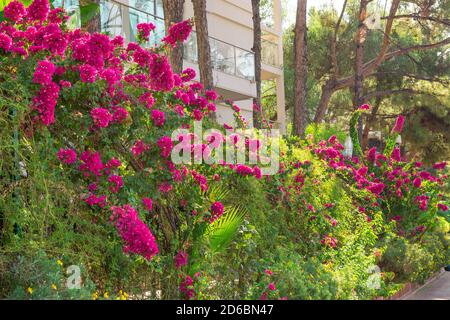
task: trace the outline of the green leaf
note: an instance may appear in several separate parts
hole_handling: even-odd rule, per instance
[[[2,13],[4,9],[6,5],[7,5],[13,0],[0,0],[0,10],[2,10]]]
[[[204,194],[205,196],[208,192],[208,197],[211,202],[222,201],[227,197],[229,193],[229,189],[224,187],[225,186],[218,184],[220,185],[215,185],[209,189],[210,190],[204,192]]]
[[[215,252],[223,251],[226,247],[233,239],[239,227],[242,223],[244,218],[248,212],[246,208],[241,205],[237,205],[239,206],[227,207],[225,208],[224,213],[221,218],[220,218],[207,227],[205,234],[205,239],[209,242],[211,250]]]
[[[354,111],[350,120],[350,135],[354,148],[355,154],[359,157],[363,158],[363,152],[360,143],[358,133],[358,121],[361,115],[364,111],[365,110],[359,110]]]
[[[398,133],[397,135],[390,135],[386,140],[386,145],[384,151],[384,155],[389,159],[395,147],[396,141],[398,137]]]
[[[81,24],[82,26],[86,25],[86,24],[100,13],[100,8],[99,4],[95,3],[89,3],[89,4],[82,6],[80,4],[80,8]]]

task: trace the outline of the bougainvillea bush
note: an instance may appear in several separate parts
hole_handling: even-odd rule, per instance
[[[446,258],[448,225],[444,217],[448,209],[444,189],[446,164],[439,163],[429,172],[417,164],[405,163],[395,146],[387,155],[373,150],[347,160],[342,154],[343,147],[335,136],[316,145],[311,141],[283,140],[280,155],[280,169],[276,175],[263,176],[258,166],[232,163],[206,164],[176,164],[171,161],[172,150],[177,143],[186,142],[194,155],[199,149],[205,158],[211,156],[210,146],[223,141],[233,128],[226,124],[221,128],[213,121],[218,95],[194,81],[195,71],[188,68],[178,75],[172,71],[167,54],[176,43],[186,40],[192,28],[190,20],[173,25],[159,46],[145,48],[139,43],[125,43],[123,37],[67,29],[65,11],[51,8],[46,0],[36,0],[27,8],[15,0],[5,8],[0,28],[0,144],[0,215],[1,219],[0,296],[13,298],[86,297],[86,290],[91,291],[91,298],[160,298],[205,299],[233,298],[298,299],[369,298],[390,293],[399,281],[420,280],[443,265]],[[191,129],[200,120],[205,128],[220,128],[223,134],[207,137],[208,143],[196,143],[190,134],[171,137],[175,129]],[[68,266],[81,266],[84,290],[67,292],[59,270]],[[144,43],[155,28],[152,24],[139,24],[138,41]],[[379,287],[369,286],[373,265],[384,268]],[[238,127],[247,126],[237,106],[227,101],[234,112]],[[393,251],[400,240],[403,244],[403,260],[395,262]],[[408,277],[409,272],[401,267],[418,264],[414,279]],[[13,272],[18,266],[28,271],[20,274]],[[411,261],[419,250],[422,260]],[[34,272],[33,267],[45,268],[46,272]],[[58,275],[39,277],[52,272]]]

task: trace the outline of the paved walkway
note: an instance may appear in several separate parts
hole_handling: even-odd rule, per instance
[[[404,300],[450,300],[450,272],[442,272],[438,277],[415,292],[405,297]]]

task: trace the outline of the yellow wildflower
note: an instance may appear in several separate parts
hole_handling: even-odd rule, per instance
[[[27,291],[30,295],[33,293],[33,289],[30,287],[29,288],[28,286]]]
[[[109,293],[107,292],[105,292],[103,296],[103,297],[107,299],[108,297],[109,299]]]
[[[99,294],[97,291],[92,294],[92,298],[93,300],[97,300],[99,296]]]
[[[51,287],[53,290],[57,290],[57,286],[53,283],[51,286]]]
[[[63,262],[61,260],[57,260],[57,264],[61,266],[63,266]]]

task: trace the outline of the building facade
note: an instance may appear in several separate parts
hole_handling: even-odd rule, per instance
[[[252,100],[256,95],[256,90],[254,64],[254,55],[251,50],[253,45],[253,26],[251,0],[207,0],[207,14],[215,90],[225,99],[231,99],[240,107],[243,116],[252,124]],[[135,41],[137,23],[150,22],[155,23],[157,32],[152,34],[149,45],[157,44],[165,34],[164,25],[164,13],[162,0],[101,0],[101,29],[112,36],[121,35],[128,41]],[[283,68],[281,5],[281,0],[273,0],[271,22],[262,25],[262,80],[274,80],[276,85],[277,103],[277,118],[272,125],[285,133],[286,125]],[[184,68],[190,67],[198,71],[196,34],[194,30],[184,47]],[[232,124],[234,120],[232,110],[219,102],[217,120],[221,123]],[[191,1],[185,0],[184,19],[193,18],[193,9]]]

